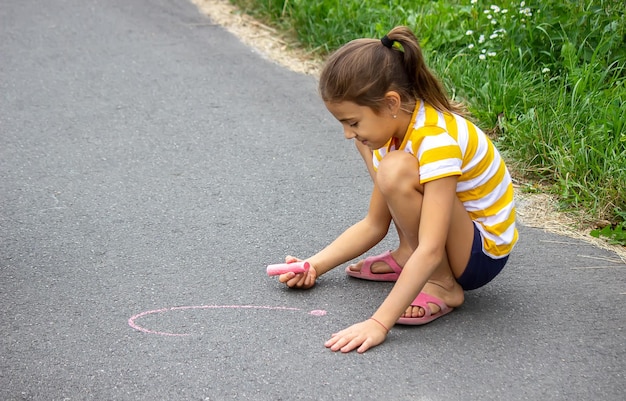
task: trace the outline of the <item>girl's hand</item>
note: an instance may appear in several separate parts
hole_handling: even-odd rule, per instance
[[[360,323],[354,325],[337,333],[332,334],[331,338],[324,345],[334,351],[340,351],[346,353],[351,351],[358,347],[357,352],[362,353],[382,343],[386,338],[388,331],[374,320],[369,319]]]
[[[311,265],[308,271],[303,273],[298,274],[291,272],[286,273],[279,276],[279,282],[284,283],[291,288],[309,289],[315,285],[315,281],[317,277],[317,273],[313,265]],[[301,260],[292,256],[288,256],[284,259],[286,263],[300,262]]]

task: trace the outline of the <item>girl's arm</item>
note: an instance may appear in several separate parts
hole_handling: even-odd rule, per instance
[[[367,215],[363,219],[346,230],[330,244],[325,248],[313,256],[307,259],[316,269],[319,275],[324,274],[335,267],[355,258],[363,254],[381,241],[387,235],[391,220],[391,216],[383,197],[375,184],[374,186]]]
[[[456,188],[457,182],[457,177],[447,177],[424,184],[424,193],[418,238],[418,246],[408,260],[398,280],[385,300],[373,317],[377,319],[391,327],[404,312],[417,296],[436,269],[446,260],[446,244],[455,202],[457,202]]]
[[[310,259],[309,260],[313,259],[314,266],[318,266],[315,262],[319,255],[321,266],[331,266],[327,269],[319,268],[318,273],[320,275],[330,270],[334,267],[340,265],[361,255],[380,242],[387,234],[391,220],[391,216],[385,202],[375,184],[374,184],[367,216],[362,220],[348,229],[326,248]],[[372,150],[358,141],[354,141],[355,145],[374,183],[376,174],[373,166],[372,157]],[[332,258],[333,249],[341,249],[345,248],[345,242],[351,245],[357,243],[352,238],[353,236],[360,240],[364,240],[362,247],[346,257],[336,258]],[[363,234],[372,236],[364,239]],[[328,262],[324,262],[325,258],[330,258]]]
[[[313,271],[306,274],[287,273],[279,277],[279,281],[285,283],[290,287],[300,287],[307,288],[313,285],[316,277],[325,273],[340,265],[361,255],[381,241],[387,234],[391,221],[391,217],[386,202],[375,184],[374,186],[369,207],[366,217],[343,232],[333,242],[316,254],[306,260],[311,264]]]
[[[385,300],[373,316],[374,320],[368,320],[354,325],[334,335],[325,345],[333,350],[347,352],[356,349],[360,352],[364,352],[368,349],[383,342],[386,336],[386,331],[382,327],[391,328],[417,296],[433,273],[446,257],[446,243],[456,197],[456,177],[449,177],[436,180],[424,185],[424,195],[418,237],[419,244],[403,268],[398,280]]]

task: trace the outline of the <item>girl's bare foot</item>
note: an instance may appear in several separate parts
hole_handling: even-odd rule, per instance
[[[452,276],[442,280],[429,280],[421,291],[424,293],[439,298],[447,305],[452,308],[462,305],[464,301],[464,293],[462,288]],[[372,273],[378,274],[393,273],[394,271],[383,259],[372,263],[371,268]],[[399,266],[403,266],[409,258],[411,252],[404,254],[403,250],[400,248],[391,252],[391,255]],[[412,318],[425,316],[425,311],[422,307],[416,306],[409,306],[402,317]],[[360,271],[366,260],[361,260],[355,264],[349,266],[349,269],[356,272]],[[435,314],[440,311],[440,307],[433,303],[429,303],[431,314]]]
[[[464,301],[464,293],[462,288],[454,278],[451,276],[443,280],[429,280],[422,290],[423,293],[439,298],[449,307],[454,308],[462,305]],[[425,314],[424,308],[417,306],[409,306],[402,317],[412,318],[423,317]],[[440,311],[440,307],[433,303],[428,303],[431,314],[435,314]]]
[[[372,273],[379,274],[392,273],[395,271],[389,265],[382,257],[383,254],[379,255],[381,258],[373,263],[370,268]],[[399,248],[391,252],[391,256],[398,266],[402,267],[406,262],[410,255],[410,251],[405,254],[405,252]],[[365,262],[365,259],[359,261],[355,264],[348,266],[351,271],[360,272]]]

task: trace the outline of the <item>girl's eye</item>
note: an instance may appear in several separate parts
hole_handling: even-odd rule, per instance
[[[350,127],[355,128],[358,126],[358,122],[354,122],[354,123],[349,124]]]

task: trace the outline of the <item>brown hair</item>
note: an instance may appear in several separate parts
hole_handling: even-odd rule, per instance
[[[356,39],[341,47],[328,58],[320,77],[319,88],[322,99],[327,102],[351,101],[359,105],[370,107],[377,113],[381,110],[383,97],[389,90],[398,92],[404,104],[414,103],[419,98],[440,111],[465,114],[465,110],[461,105],[449,100],[442,85],[425,64],[417,38],[408,27],[399,26],[392,29],[386,36],[387,45],[376,39]]]

